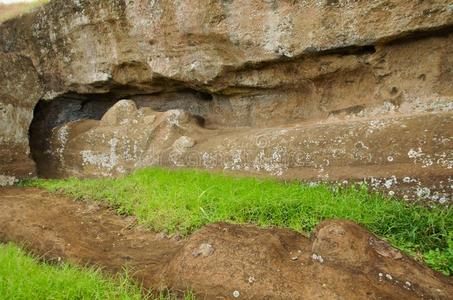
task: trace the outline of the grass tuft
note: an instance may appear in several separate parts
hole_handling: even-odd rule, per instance
[[[0,245],[0,294],[3,299],[142,299],[143,295],[139,287],[133,285],[126,275],[115,279],[106,277],[98,270],[87,268],[81,269],[65,264],[54,266],[40,263],[32,257],[25,254],[25,252],[12,244]]]
[[[312,186],[295,182],[282,183],[271,179],[238,178],[194,170],[167,170],[155,168],[140,170],[124,178],[112,179],[99,179],[35,180],[22,183],[24,185],[44,188],[52,192],[60,192],[78,199],[89,199],[108,203],[120,213],[136,216],[140,223],[154,230],[187,235],[207,224],[222,221],[234,223],[252,223],[262,227],[275,226],[288,228],[307,233],[323,220],[335,218],[352,220],[364,226],[377,235],[387,240],[396,247],[417,258],[423,258],[431,267],[448,275],[453,274],[453,208],[437,207],[430,208],[393,199],[389,200],[375,193],[369,193],[366,187],[354,186],[342,189],[324,185]]]
[[[146,293],[130,279],[126,272],[115,277],[109,277],[102,273],[99,269],[89,268],[80,268],[68,264],[52,265],[40,262],[35,258],[27,254],[18,247],[12,244],[0,244],[0,299],[97,299],[101,300],[108,299],[136,299],[175,300],[179,299],[190,300],[195,300],[195,297],[190,291],[182,298],[168,291],[161,292],[157,295]]]

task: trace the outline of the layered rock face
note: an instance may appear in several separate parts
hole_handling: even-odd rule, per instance
[[[36,12],[0,25],[1,108],[0,135],[0,172],[4,182],[38,173],[44,177],[87,176],[117,176],[145,166],[194,167],[269,175],[287,179],[342,181],[366,181],[374,188],[410,199],[448,203],[452,201],[453,135],[453,7],[449,1],[380,0],[376,1],[214,1],[200,0],[180,1],[114,0],[66,1],[54,0]]]

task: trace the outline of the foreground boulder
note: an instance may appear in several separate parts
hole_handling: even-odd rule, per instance
[[[453,91],[452,82],[453,9],[449,1],[440,0],[422,1],[212,1],[194,0],[181,2],[132,0],[96,1],[74,1],[54,0],[36,11],[0,25],[0,67],[8,71],[1,75],[0,105],[5,107],[6,117],[0,119],[0,179],[6,183],[38,173],[43,176],[114,176],[148,165],[185,166],[257,173],[292,179],[342,181],[367,181],[374,188],[410,199],[447,204],[452,202],[453,143],[452,116]],[[116,123],[100,121],[115,103],[124,99],[134,101],[137,111],[149,108],[145,114],[155,115],[157,124],[161,124],[160,114],[179,112],[194,120],[188,128],[171,130],[174,136],[163,142],[161,133],[167,125],[146,126],[140,113],[121,124],[127,114],[118,114]]]
[[[225,224],[211,225],[192,235],[183,247],[170,263],[167,275],[170,279],[170,286],[177,289],[192,289],[210,299],[358,299],[448,299],[453,287],[451,280],[441,276],[414,261],[356,224],[346,221],[326,221],[318,226],[310,240],[299,234],[289,230],[273,229],[265,230],[250,226],[241,226]],[[194,255],[201,245],[211,245],[213,251],[207,255]]]
[[[101,266],[106,272],[121,272],[126,264],[136,279],[146,287],[156,289],[168,287],[175,291],[192,290],[202,299],[381,299],[450,299],[453,292],[453,279],[433,271],[424,265],[413,260],[355,223],[338,220],[325,221],[317,227],[310,239],[295,231],[273,228],[269,229],[220,223],[207,226],[196,232],[186,239],[173,239],[136,227],[136,219],[119,217],[109,210],[92,203],[76,201],[35,189],[3,188],[0,192],[0,242],[11,241],[25,247],[39,256],[51,261],[69,261],[77,264]]]

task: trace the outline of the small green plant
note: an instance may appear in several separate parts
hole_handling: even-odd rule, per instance
[[[240,178],[194,170],[167,170],[155,168],[140,170],[126,177],[115,179],[97,179],[37,180],[24,182],[23,185],[44,188],[52,192],[60,192],[78,199],[87,199],[104,202],[115,208],[121,214],[134,215],[143,224],[154,230],[187,235],[209,223],[224,221],[234,223],[251,223],[262,227],[273,226],[283,227],[309,233],[320,222],[326,219],[347,219],[357,222],[395,246],[416,257],[423,257],[428,264],[435,269],[448,274],[452,268],[453,262],[451,254],[452,246],[447,240],[453,231],[453,209],[449,207],[434,207],[430,208],[393,199],[387,199],[375,193],[369,193],[365,186],[352,186],[348,188],[335,188],[325,185],[311,186],[297,182],[284,183],[269,179]]]
[[[448,239],[448,246],[446,250],[442,251],[441,249],[437,248],[433,250],[429,250],[424,256],[427,263],[429,265],[433,268],[442,272],[448,276],[453,276],[453,232],[450,232],[450,235]]]

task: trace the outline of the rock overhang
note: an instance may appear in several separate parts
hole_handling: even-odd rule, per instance
[[[172,1],[53,1],[33,13],[0,25],[0,61],[3,71],[10,67],[14,72],[3,72],[1,102],[12,113],[0,123],[9,128],[0,133],[4,155],[0,175],[21,178],[35,172],[29,153],[28,128],[31,124],[33,108],[40,101],[58,101],[65,95],[97,95],[112,104],[124,98],[135,102],[140,112],[149,107],[148,113],[157,119],[168,110],[180,110],[194,120],[189,127],[167,126],[140,126],[141,120],[106,129],[98,123],[85,119],[100,120],[103,115],[85,116],[51,128],[47,133],[49,142],[68,130],[63,147],[45,160],[56,166],[56,174],[82,176],[117,175],[148,165],[190,166],[262,173],[280,177],[309,180],[367,180],[390,194],[401,191],[403,196],[447,203],[451,201],[452,149],[452,106],[451,67],[453,11],[448,1],[415,2],[411,1],[242,1],[226,2],[186,1],[179,3]],[[113,152],[118,165],[96,164],[84,169],[82,161],[88,152],[109,162]],[[176,141],[187,137],[189,147],[174,147]],[[129,157],[133,147],[148,155]],[[152,130],[141,138],[128,136],[136,132],[141,136],[148,130]],[[14,56],[25,63],[14,63]],[[68,133],[74,128],[77,135]],[[66,167],[60,167],[62,158]]]

